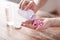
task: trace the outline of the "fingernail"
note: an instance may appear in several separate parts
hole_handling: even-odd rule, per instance
[[[24,27],[26,24],[23,24]]]

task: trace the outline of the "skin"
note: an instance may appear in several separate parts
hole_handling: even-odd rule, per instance
[[[29,9],[33,10],[36,13],[47,2],[47,0],[38,0],[37,4],[34,2],[34,0],[32,0],[32,3],[31,4],[29,0],[25,0],[21,2],[20,6],[18,7],[23,10],[25,9],[25,10],[28,10]],[[29,4],[29,6],[27,6]],[[29,3],[30,3],[30,4]]]
[[[39,31],[46,29],[43,27],[42,26],[39,26],[39,27],[37,25],[33,25],[34,22],[34,20],[27,20],[28,21],[22,22],[21,26],[24,26],[24,27],[30,28]],[[44,19],[37,19],[43,22],[44,21]],[[36,20],[36,19],[35,19]]]
[[[49,19],[45,20],[44,24],[41,28],[36,26],[36,25],[31,24],[33,23],[33,20],[28,20],[24,22],[22,22],[21,26],[25,26],[25,27],[29,28],[40,31],[46,29],[48,27],[56,27],[54,26],[59,27],[60,27],[59,22],[60,24],[60,19],[59,18],[57,19]],[[28,0],[24,0],[21,4],[19,8],[23,10],[26,8],[27,11],[29,9],[30,9],[34,11],[36,13],[39,9],[40,8],[48,1],[46,0],[39,0],[37,5],[36,3],[35,5],[34,0],[27,8],[25,7],[28,5],[29,1]]]
[[[28,28],[35,29],[33,30],[41,31],[47,28],[52,27],[60,27],[60,18],[47,18],[43,19],[38,19],[41,20],[43,23],[43,25],[39,27],[35,25],[33,26],[32,22],[33,24],[33,20],[29,20],[22,23],[22,26],[24,26]]]
[[[32,3],[31,4],[29,0],[25,0],[21,2],[20,6],[19,6],[19,9],[26,10],[30,9],[33,10],[36,13],[47,2],[47,0],[38,0],[37,4],[34,2],[34,0],[32,0]],[[42,27],[42,28],[38,27],[37,26],[32,24],[33,23],[33,20],[27,20],[28,21],[22,22],[21,26],[24,26],[35,30],[42,30],[42,29],[45,29]],[[29,3],[30,3],[30,4]],[[29,5],[28,4],[29,4]],[[28,6],[27,5],[28,5]]]

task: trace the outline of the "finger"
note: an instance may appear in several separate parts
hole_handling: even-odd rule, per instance
[[[28,28],[35,29],[36,29],[36,26],[34,26],[30,24],[24,24],[23,26]]]
[[[26,22],[22,22],[21,26],[25,26],[25,24],[31,24],[32,21],[24,21]]]
[[[24,10],[24,9],[29,2],[30,1],[23,1],[23,3],[21,5],[21,9]]]
[[[34,9],[35,5],[34,1],[33,3],[32,1],[30,8],[30,9]]]
[[[26,23],[24,22],[22,22],[21,26],[24,26],[22,25]]]
[[[23,22],[21,25],[22,26],[33,29],[36,29],[37,26],[35,26],[30,23],[31,24]]]
[[[33,1],[30,1],[28,5],[26,6],[24,10],[26,10],[30,9],[31,5],[32,7]]]
[[[21,0],[19,4],[19,10],[21,8],[21,4],[22,4],[24,0]]]
[[[33,24],[34,20],[29,20],[25,22],[29,23],[27,24]]]

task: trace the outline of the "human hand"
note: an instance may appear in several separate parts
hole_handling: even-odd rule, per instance
[[[35,19],[35,20],[28,20],[22,23],[21,26],[27,27],[27,28],[31,28],[32,29],[40,31],[41,30],[45,29],[42,26],[43,25],[43,20],[40,20],[40,19],[38,20],[38,19]],[[36,24],[36,22],[38,23]],[[37,22],[38,21],[38,22]]]
[[[23,10],[27,10],[30,9],[34,11],[35,13],[39,8],[34,1],[25,0],[18,5],[20,5],[19,8]]]

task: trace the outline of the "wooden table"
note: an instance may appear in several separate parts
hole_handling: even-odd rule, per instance
[[[59,28],[55,27],[57,28],[49,28],[43,31],[44,32],[39,32],[31,29],[22,27],[21,29],[16,29],[13,27],[9,27],[5,26],[7,27],[1,27],[0,25],[0,40],[58,40],[56,39],[60,40],[59,36],[60,38],[59,34],[60,36],[60,26]]]

